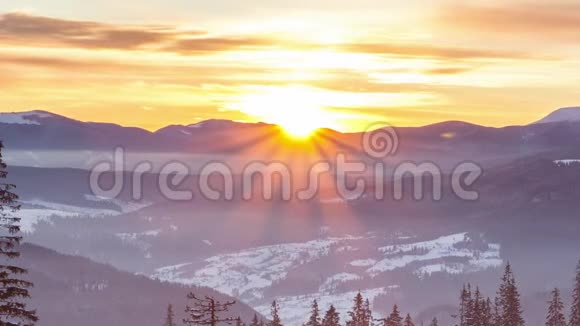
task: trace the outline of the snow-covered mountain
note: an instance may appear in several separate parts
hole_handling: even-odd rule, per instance
[[[560,122],[580,122],[580,107],[565,107],[567,108],[562,108],[555,111],[551,113],[544,118],[534,123],[536,124],[551,123]]]
[[[51,113],[45,111],[35,110],[36,111],[22,112],[5,112],[0,113],[0,124],[6,124],[29,125],[40,125],[43,119],[46,119],[58,117],[58,116]]]

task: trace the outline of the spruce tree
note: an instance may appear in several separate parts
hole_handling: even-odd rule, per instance
[[[572,299],[572,304],[570,318],[569,322],[569,326],[580,326],[580,262],[579,260],[576,270],[576,275],[575,282]]]
[[[372,326],[373,324],[373,319],[371,307],[370,302],[367,298],[365,301],[364,307],[364,311],[363,326]]]
[[[16,187],[14,185],[3,182],[7,177],[6,166],[2,158],[2,153],[3,145],[0,141],[0,325],[33,325],[38,319],[35,311],[27,309],[25,300],[31,297],[28,289],[32,287],[32,283],[20,278],[28,272],[24,269],[13,265],[13,260],[19,257],[20,254],[18,248],[22,239],[19,235],[20,231],[20,218],[13,216],[21,207],[17,204],[18,196],[11,191]]]
[[[326,313],[325,316],[322,321],[321,325],[324,326],[340,326],[340,319],[339,314],[336,310],[336,309],[332,304]]]
[[[403,326],[415,326],[415,325],[412,319],[410,314],[407,314],[405,319],[403,323]]]
[[[482,326],[493,326],[493,321],[494,313],[493,308],[494,310],[493,304],[490,298],[488,298],[481,304],[483,305],[482,316],[483,319],[481,323]]]
[[[468,292],[466,285],[464,285],[461,292],[460,297],[460,305],[459,312],[460,326],[468,326],[468,321],[469,309],[471,300],[471,296],[470,292]]]
[[[501,305],[499,297],[496,297],[494,300],[493,308],[492,313],[491,325],[496,326],[501,326],[501,315],[500,308],[501,310]]]
[[[164,326],[176,326],[174,319],[175,317],[173,310],[173,307],[170,303],[167,308],[166,317],[165,321],[163,325]]]
[[[472,314],[471,319],[472,317],[472,326],[484,326],[484,318],[485,302],[482,297],[479,289],[477,286],[473,300],[473,303],[472,308],[473,306]]]
[[[552,293],[552,299],[549,303],[549,307],[545,325],[548,326],[566,326],[566,322],[564,314],[564,305],[561,299],[560,293],[559,289],[555,288]]]
[[[283,325],[280,317],[279,314],[280,307],[276,301],[273,301],[272,305],[271,306],[271,320],[268,324],[268,326],[281,326]]]
[[[502,283],[498,292],[499,304],[499,326],[524,326],[525,324],[523,319],[519,292],[517,288],[515,278],[510,265],[508,262],[505,269],[505,272],[502,278]]]
[[[403,319],[400,315],[400,313],[397,305],[394,305],[393,309],[386,321],[386,326],[403,326]]]
[[[360,292],[354,297],[354,304],[352,310],[348,312],[350,319],[346,324],[348,326],[370,326],[364,324],[366,319],[365,314],[366,314],[364,306],[365,305],[364,300]]]
[[[309,326],[319,326],[321,325],[321,321],[319,307],[317,301],[318,300],[314,300],[311,309],[311,313],[309,321],[304,325]]]
[[[259,322],[257,314],[254,314],[254,316],[250,324],[250,326],[260,326],[260,322]]]

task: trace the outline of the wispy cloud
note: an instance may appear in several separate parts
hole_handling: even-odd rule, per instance
[[[40,44],[56,46],[70,46],[82,48],[111,49],[135,49],[149,45],[172,41],[179,37],[194,36],[206,33],[202,31],[178,31],[174,27],[146,25],[135,26],[131,25],[119,25],[88,21],[67,20],[48,17],[30,15],[22,13],[8,13],[0,16],[0,39],[5,42],[28,45],[35,44]]]
[[[537,3],[505,2],[498,6],[456,5],[444,8],[438,15],[439,23],[479,34],[486,33],[494,33],[502,37],[529,37],[556,40],[577,41],[580,30],[580,2],[571,2],[564,4],[554,1],[541,4]]]

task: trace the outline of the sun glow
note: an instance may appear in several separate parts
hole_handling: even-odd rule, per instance
[[[299,87],[289,87],[270,90],[266,92],[246,94],[232,107],[254,117],[258,120],[279,125],[284,130],[286,134],[294,138],[302,139],[307,138],[316,132],[319,128],[337,128],[334,119],[330,112],[325,110],[321,96],[314,91]]]

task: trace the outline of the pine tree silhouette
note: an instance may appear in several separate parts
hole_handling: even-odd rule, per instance
[[[525,324],[522,315],[522,311],[519,292],[517,288],[515,278],[509,262],[506,266],[504,275],[502,278],[502,283],[498,292],[499,312],[499,319],[498,321],[500,326],[524,326]]]
[[[370,326],[368,315],[367,317],[368,312],[365,306],[366,304],[360,292],[354,297],[354,304],[352,310],[348,313],[350,320],[345,324],[348,326]]]
[[[400,315],[400,313],[397,305],[394,305],[393,309],[391,313],[387,319],[385,325],[388,326],[402,326],[403,319]]]
[[[468,290],[468,288],[464,284],[460,297],[460,309],[459,314],[460,322],[460,326],[469,326],[469,321],[468,321],[470,313],[471,299],[472,301],[471,294]]]
[[[572,304],[570,317],[569,326],[580,326],[580,262],[579,260],[576,270],[575,286],[574,287],[572,299]]]
[[[309,326],[319,326],[321,325],[321,321],[319,307],[317,301],[318,300],[314,300],[311,309],[311,313],[309,321],[304,325]]]
[[[324,326],[340,326],[340,319],[339,314],[336,310],[336,309],[332,304],[329,309],[326,313],[325,316],[322,321],[321,325]]]
[[[405,319],[403,323],[403,326],[415,326],[415,325],[412,319],[410,314],[407,314]]]
[[[193,307],[189,306],[186,307],[186,312],[189,316],[182,321],[188,325],[211,326],[215,326],[221,323],[231,324],[237,320],[234,318],[223,318],[219,316],[220,313],[228,311],[230,307],[237,302],[233,301],[222,303],[212,298],[207,296],[203,299],[197,298],[194,293],[190,293],[187,298],[193,301]]]
[[[12,264],[12,260],[20,256],[18,249],[22,238],[18,235],[20,231],[20,218],[11,215],[18,211],[20,207],[17,203],[18,197],[12,190],[16,187],[2,181],[7,177],[6,166],[2,158],[2,153],[3,145],[0,141],[0,325],[5,326],[9,326],[16,325],[20,326],[33,325],[38,319],[35,311],[26,309],[25,299],[30,298],[29,288],[34,284],[19,278],[28,272],[24,269],[16,266]]]
[[[254,316],[250,324],[250,326],[260,326],[260,322],[259,322],[257,314],[254,314]]]
[[[272,318],[271,322],[268,323],[268,326],[283,326],[279,313],[280,308],[277,302],[275,301],[274,300],[271,306],[271,318]]]
[[[552,299],[549,304],[548,314],[546,320],[546,326],[566,326],[566,322],[564,314],[564,305],[561,299],[560,292],[557,288],[552,291]]]
[[[167,310],[165,322],[163,325],[164,326],[176,326],[174,319],[175,316],[173,311],[173,307],[170,303],[167,308]]]

